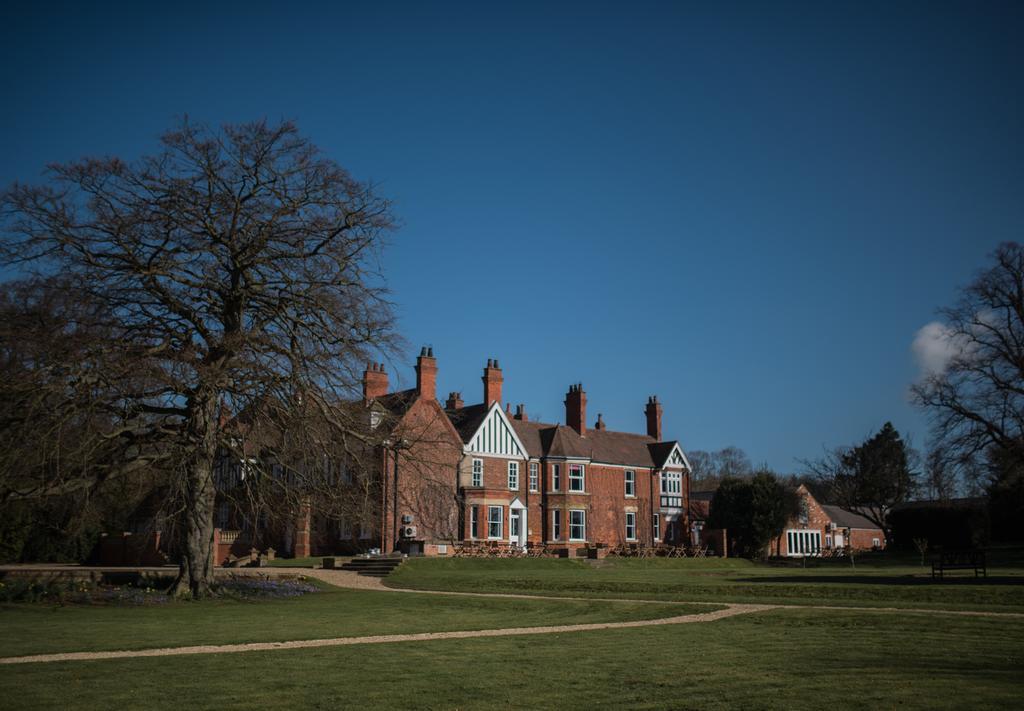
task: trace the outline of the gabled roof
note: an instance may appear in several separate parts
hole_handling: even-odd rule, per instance
[[[401,391],[392,392],[374,399],[371,403],[371,408],[374,404],[378,404],[383,408],[397,420],[401,419],[408,411],[418,398],[418,391],[414,388]]]
[[[500,456],[525,457],[530,456],[528,450],[519,437],[510,419],[501,409],[498,403],[492,403],[491,406],[477,405],[457,410],[446,410],[445,413],[458,432],[467,451]]]
[[[652,457],[657,467],[663,467],[668,465],[675,466],[682,466],[689,470],[690,466],[688,461],[678,441],[669,441],[667,442],[658,442],[649,445]]]
[[[529,456],[533,458],[551,457],[584,458],[599,463],[654,468],[660,467],[677,446],[677,442],[658,443],[648,435],[593,429],[587,431],[586,437],[582,437],[571,427],[564,425],[519,420],[512,418],[506,418]],[[482,404],[478,404],[452,410],[445,410],[448,416],[462,437],[464,443],[469,443],[491,410]]]
[[[878,526],[860,514],[854,513],[833,505],[821,505],[822,509],[837,526],[845,528],[864,529],[868,529],[879,530]]]
[[[444,411],[462,439],[463,443],[468,443],[483,421],[487,414],[488,409],[484,403],[457,409],[448,409]]]

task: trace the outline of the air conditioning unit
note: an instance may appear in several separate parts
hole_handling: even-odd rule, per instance
[[[409,514],[406,514],[402,516],[402,523],[405,524],[409,524],[413,523],[414,517],[413,519],[413,515]]]
[[[829,530],[834,532],[837,528],[837,524],[834,522],[830,522],[828,526]]]
[[[401,534],[403,538],[415,538],[417,534],[417,530],[415,526],[403,526],[401,530]]]

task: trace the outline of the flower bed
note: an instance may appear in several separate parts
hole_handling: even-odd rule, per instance
[[[81,580],[72,580],[53,578],[36,579],[11,577],[0,581],[0,603],[38,603],[62,605],[106,605],[129,606],[168,604],[172,599],[165,593],[171,580],[162,580],[160,584],[149,581],[119,585]],[[215,597],[224,599],[251,600],[291,598],[310,593],[318,592],[319,588],[302,577],[295,579],[276,579],[264,577],[234,576],[218,582],[215,592]]]

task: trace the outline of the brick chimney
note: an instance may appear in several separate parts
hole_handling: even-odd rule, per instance
[[[599,412],[597,420],[594,426],[595,430],[602,431],[606,429],[606,425],[603,420],[603,415]]]
[[[516,406],[516,411],[513,417],[517,420],[528,422],[528,417],[526,413],[524,404],[520,404]]]
[[[364,401],[368,402],[372,399],[382,397],[388,393],[388,377],[384,369],[383,363],[368,363],[366,369],[363,374],[363,393]]]
[[[647,434],[658,442],[662,441],[662,428],[661,424],[662,414],[662,406],[658,401],[656,396],[651,396],[648,400],[645,410],[647,422]]]
[[[446,401],[445,408],[449,410],[454,410],[461,409],[464,404],[460,392],[450,392]]]
[[[494,402],[501,404],[503,376],[497,359],[488,359],[482,378],[484,389],[484,403],[487,408]]]
[[[432,347],[423,347],[419,356],[415,367],[417,378],[417,391],[421,397],[432,399],[436,399],[437,364],[432,351]]]
[[[574,429],[582,436],[586,436],[586,396],[581,383],[570,386],[568,393],[564,402],[566,409],[566,424]]]

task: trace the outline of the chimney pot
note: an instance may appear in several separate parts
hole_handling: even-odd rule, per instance
[[[662,441],[662,428],[661,424],[663,409],[661,404],[657,400],[655,396],[651,396],[648,401],[645,411],[647,423],[647,434],[658,442]]]
[[[422,347],[420,356],[419,356],[415,367],[417,378],[417,391],[421,397],[432,399],[436,398],[437,365],[435,360],[426,347]]]
[[[388,393],[388,377],[383,368],[383,364],[375,363],[367,363],[367,368],[363,375],[363,392],[364,402],[368,402],[373,399],[382,397]]]
[[[503,376],[496,359],[488,359],[482,379],[484,387],[484,403],[485,407],[489,407],[492,403],[496,402],[500,403],[502,399],[502,390]]]
[[[565,400],[566,414],[566,424],[574,429],[581,436],[586,436],[586,396],[581,383],[571,385]]]

